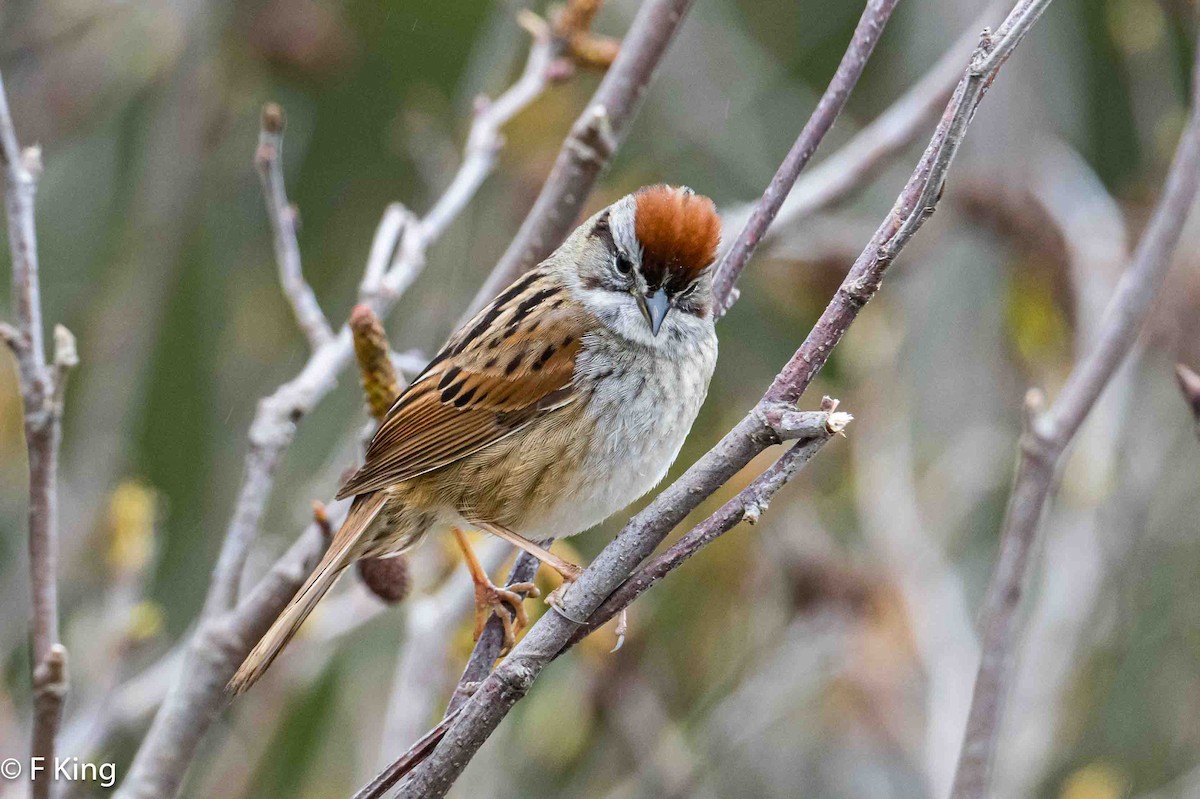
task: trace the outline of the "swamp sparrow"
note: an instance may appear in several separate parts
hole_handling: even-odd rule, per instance
[[[364,464],[340,490],[338,497],[355,497],[349,514],[318,566],[245,661],[228,686],[233,693],[243,692],[261,675],[345,568],[358,558],[393,556],[413,547],[431,530],[452,528],[461,543],[476,586],[476,636],[493,608],[505,623],[506,643],[512,645],[514,622],[525,623],[519,594],[491,585],[458,525],[480,528],[534,554],[571,581],[580,570],[534,542],[586,531],[657,485],[676,458],[704,400],[717,357],[711,274],[720,235],[720,223],[712,201],[687,189],[657,185],[629,194],[586,221],[545,261],[512,284],[464,326],[399,397],[369,445]]]

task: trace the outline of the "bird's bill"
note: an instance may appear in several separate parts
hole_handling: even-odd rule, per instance
[[[662,323],[670,308],[669,298],[664,289],[660,288],[646,296],[640,293],[635,295],[640,309],[643,315],[651,329],[653,335],[657,336],[661,327]]]

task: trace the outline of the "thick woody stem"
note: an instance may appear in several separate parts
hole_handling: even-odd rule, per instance
[[[849,45],[826,90],[769,184],[734,243],[721,262],[714,277],[715,295],[720,298],[713,310],[717,318],[722,317],[736,298],[733,288],[738,278],[774,220],[797,179],[844,107],[878,42],[898,0],[869,0],[856,28]]]
[[[1040,391],[1030,390],[1026,402],[1027,425],[1020,444],[1020,459],[1001,538],[1000,551],[981,611],[982,654],[951,799],[981,799],[986,796],[1008,687],[1018,629],[1018,615],[1043,509],[1055,486],[1057,470],[1063,454],[1133,346],[1170,266],[1170,257],[1176,246],[1200,185],[1200,57],[1193,71],[1193,93],[1190,117],[1177,148],[1162,195],[1137,248],[1110,301],[1094,348],[1074,366],[1060,394],[1048,411]]]
[[[465,318],[472,314],[518,276],[545,258],[570,232],[601,172],[608,166],[638,109],[657,68],[694,0],[647,0],[640,8],[611,67],[562,146],[550,174],[537,199],[513,240],[477,294]]]
[[[349,366],[354,353],[351,331],[348,325],[313,351],[297,376],[260,402],[250,432],[243,479],[210,586],[200,624],[186,648],[183,664],[137,753],[117,796],[157,799],[175,796],[202,738],[225,704],[224,687],[246,654],[294,594],[323,551],[324,541],[315,523],[245,596],[239,597],[242,568],[261,521],[280,461],[294,438],[297,424],[334,388],[336,376]],[[426,249],[441,236],[474,195],[494,165],[502,141],[499,130],[540,96],[549,83],[554,44],[544,25],[531,25],[532,43],[524,71],[517,81],[494,101],[478,106],[458,172],[425,216],[416,218],[397,206],[388,207],[380,224],[360,289],[360,300],[381,317],[387,314],[424,266]]]
[[[1030,26],[1047,4],[1020,0],[995,37],[985,36],[952,98],[922,158],[886,220],[869,243],[808,338],[777,377],[753,411],[625,527],[566,592],[558,612],[546,614],[468,700],[429,757],[413,770],[397,795],[405,797],[443,797],[468,762],[516,702],[522,698],[546,664],[556,656],[577,631],[683,518],[767,447],[780,441],[765,417],[781,403],[796,402],[862,308],[877,291],[887,267],[936,207],[944,177],[976,108],[1004,59],[986,60],[997,49],[1007,55]]]
[[[34,711],[30,756],[51,767],[53,763],[64,698],[68,689],[67,651],[59,641],[57,582],[57,485],[63,397],[68,373],[78,362],[74,339],[64,326],[56,327],[53,363],[46,364],[43,336],[35,218],[35,194],[41,170],[40,150],[34,146],[21,151],[2,81],[0,77],[0,163],[3,167],[4,193],[12,267],[12,292],[16,327],[5,326],[1,334],[15,356],[24,409],[24,423],[29,465],[29,550],[32,617],[30,634],[32,685]],[[38,799],[50,796],[52,779],[32,779],[31,795]]]
[[[334,337],[330,326],[302,272],[300,252],[297,237],[297,209],[288,202],[283,174],[282,157],[283,134],[286,126],[284,111],[277,103],[267,103],[262,110],[259,140],[254,160],[259,175],[273,236],[273,241],[281,286],[291,306],[297,322],[314,351]]]

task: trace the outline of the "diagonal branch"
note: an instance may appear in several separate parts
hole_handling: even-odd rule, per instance
[[[46,364],[43,338],[35,212],[36,187],[41,171],[40,149],[35,146],[21,151],[2,81],[0,77],[0,163],[3,167],[4,199],[12,264],[12,290],[16,327],[5,325],[0,332],[16,359],[24,413],[24,424],[29,466],[29,495],[28,538],[32,615],[30,635],[33,706],[31,758],[42,758],[41,763],[53,764],[64,698],[68,689],[67,651],[60,641],[57,581],[58,529],[58,463],[64,395],[68,371],[79,363],[73,335],[61,324],[55,328],[53,363]],[[30,775],[34,799],[49,797],[52,781],[48,776],[38,780]]]
[[[719,320],[736,299],[735,283],[778,213],[800,174],[839,115],[863,72],[869,59],[898,0],[869,0],[854,32],[849,45],[827,88],[731,247],[722,260],[714,277],[715,294],[722,299],[715,305],[714,314]]]
[[[882,113],[855,134],[836,151],[802,174],[786,198],[767,234],[766,241],[782,236],[798,222],[842,201],[877,174],[880,166],[909,146],[948,102],[961,76],[963,59],[977,46],[980,29],[1001,11],[1002,3],[994,0],[929,70]],[[754,208],[735,208],[721,215],[727,228],[744,228]]]
[[[297,235],[297,209],[288,202],[282,166],[282,144],[286,122],[283,110],[277,103],[268,103],[262,110],[259,140],[254,159],[256,169],[259,175],[273,236],[273,241],[282,289],[291,306],[294,315],[311,348],[315,350],[330,340],[333,334],[312,290],[303,275]]]
[[[1200,58],[1193,72],[1192,110],[1168,173],[1165,189],[1134,254],[1109,303],[1095,346],[1072,370],[1057,400],[1045,411],[1041,392],[1031,389],[1026,398],[1027,425],[1020,444],[1020,458],[1001,539],[1000,550],[981,613],[983,635],[982,654],[952,795],[953,799],[980,799],[986,795],[1009,680],[1017,632],[1017,616],[1044,506],[1054,488],[1060,459],[1133,346],[1169,268],[1171,258],[1200,186]]]
[[[617,590],[677,524],[764,449],[781,441],[766,416],[781,403],[794,403],[802,394],[862,308],[877,292],[887,268],[936,207],[948,169],[978,105],[1005,58],[988,59],[990,52],[1010,53],[1049,1],[1019,0],[996,35],[984,34],[925,152],[890,213],[861,254],[815,327],[751,412],[713,448],[629,522],[616,539],[606,546],[563,597],[557,613],[545,614],[448,723],[444,720],[445,734],[426,759],[416,767],[398,794],[404,797],[443,797],[465,766],[549,662],[562,650],[607,598]]]

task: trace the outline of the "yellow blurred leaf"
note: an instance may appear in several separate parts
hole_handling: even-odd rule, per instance
[[[1119,799],[1127,795],[1130,785],[1129,778],[1114,766],[1104,763],[1092,763],[1073,772],[1065,781],[1059,799]]]
[[[1009,287],[1006,311],[1008,326],[1018,351],[1025,360],[1033,362],[1058,359],[1067,354],[1070,337],[1069,326],[1054,299],[1053,287],[1046,273],[1029,270],[1019,270]]]
[[[141,642],[157,636],[163,629],[165,618],[164,609],[158,603],[150,601],[143,601],[132,608],[127,631],[127,637],[134,642]]]
[[[1125,53],[1131,55],[1149,52],[1155,50],[1163,40],[1167,29],[1167,21],[1161,8],[1157,3],[1140,0],[1111,0],[1105,10],[1110,34],[1115,44]]]
[[[157,514],[157,498],[153,490],[137,481],[127,480],[118,485],[110,497],[107,518],[109,541],[106,556],[107,563],[111,571],[119,575],[135,574],[145,569],[154,553],[154,525]]]

